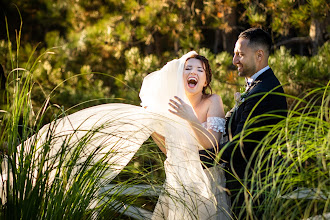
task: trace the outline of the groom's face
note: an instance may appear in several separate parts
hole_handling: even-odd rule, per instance
[[[255,50],[249,46],[248,47],[249,39],[239,38],[236,43],[235,46],[233,59],[233,63],[236,67],[237,65],[238,74],[239,76],[244,77],[250,77],[255,73],[257,72],[256,69]]]

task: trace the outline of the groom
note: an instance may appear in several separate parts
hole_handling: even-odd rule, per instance
[[[244,132],[244,124],[251,118],[267,113],[271,113],[279,115],[286,116],[287,105],[285,96],[277,95],[273,93],[284,94],[283,88],[271,69],[268,65],[268,60],[271,47],[271,39],[268,33],[258,28],[252,28],[241,32],[235,45],[233,63],[237,68],[239,77],[244,77],[247,83],[244,97],[240,97],[240,104],[231,110],[226,124],[229,141],[218,148],[222,152],[221,160],[226,161],[230,174],[226,173],[226,177],[227,181],[226,186],[231,192],[231,197],[232,203],[236,200],[233,209],[238,217],[240,207],[244,202],[244,198],[243,193],[238,193],[242,186],[240,182],[244,183],[245,173],[247,165],[250,160],[254,151],[257,150],[257,145],[268,132],[255,132],[249,135],[240,141],[238,136]],[[279,118],[270,117],[264,118],[261,121],[249,124],[248,128],[255,128],[267,125],[277,124]],[[202,161],[208,163],[212,163],[207,151],[200,151]],[[252,170],[248,168],[247,175],[251,174]],[[267,95],[264,94],[271,91],[274,92]],[[252,164],[252,168],[255,166]]]

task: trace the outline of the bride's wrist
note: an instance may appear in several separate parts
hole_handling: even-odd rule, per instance
[[[198,125],[202,125],[201,124],[197,118],[197,117],[191,120],[188,120],[189,124],[194,126]]]

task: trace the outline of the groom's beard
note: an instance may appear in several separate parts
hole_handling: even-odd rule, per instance
[[[238,76],[243,77],[250,77],[254,75],[257,71],[256,72],[256,67],[255,63],[250,63],[248,64],[242,64],[243,66],[242,71],[238,71]]]

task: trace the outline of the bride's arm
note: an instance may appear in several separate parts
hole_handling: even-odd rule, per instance
[[[153,132],[151,135],[152,138],[156,144],[165,155],[166,155],[165,141],[165,137],[156,132]],[[147,106],[142,107],[146,109],[147,109]]]
[[[208,127],[207,131],[212,134],[212,136],[216,139],[216,143],[214,143],[210,146],[204,145],[202,146],[206,149],[211,149],[215,147],[215,146],[218,147],[219,143],[219,141],[222,137],[222,131],[224,131],[225,115],[223,104],[221,97],[217,95],[213,95],[210,99],[211,99],[211,103],[207,114],[207,127]],[[213,116],[215,121],[209,121],[208,119],[213,118]],[[222,118],[222,123],[220,123]]]
[[[153,132],[151,135],[152,138],[157,145],[164,154],[166,155],[165,141],[165,137],[161,135],[156,132]]]
[[[174,98],[179,102],[173,101],[175,100],[170,100],[170,106],[177,111],[169,110],[169,111],[174,114],[188,121],[191,126],[198,141],[205,149],[211,149],[218,146],[218,142],[221,136],[222,132],[217,132],[211,129],[205,129],[199,121],[194,112],[192,108],[187,104],[177,97]],[[223,106],[221,98],[217,95],[214,95],[208,99],[211,101],[206,118],[211,117],[219,117],[224,118],[225,114],[224,113]]]

